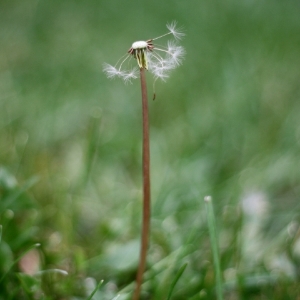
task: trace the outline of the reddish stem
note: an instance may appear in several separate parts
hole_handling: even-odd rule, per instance
[[[143,127],[143,211],[142,226],[141,241],[140,258],[136,280],[136,286],[135,291],[133,295],[133,300],[139,300],[144,270],[145,270],[146,261],[148,245],[149,241],[150,221],[150,216],[151,212],[150,205],[151,201],[150,194],[150,157],[149,134],[149,121],[148,104],[147,89],[145,72],[144,68],[141,68],[140,71],[141,88],[142,94],[142,105]]]

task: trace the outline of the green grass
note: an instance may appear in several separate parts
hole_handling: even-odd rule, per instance
[[[299,166],[300,124],[300,70],[299,5],[294,1],[199,1],[163,3],[157,0],[149,2],[91,1],[13,1],[3,0],[0,5],[0,222],[2,228],[0,247],[0,278],[7,273],[0,285],[0,299],[86,299],[95,291],[93,299],[127,299],[132,291],[138,260],[142,200],[141,159],[141,113],[139,81],[127,86],[118,80],[108,80],[102,72],[102,62],[114,64],[129,48],[134,41],[154,37],[165,32],[165,23],[175,20],[185,27],[186,37],[182,43],[187,52],[184,64],[173,72],[166,83],[156,82],[156,101],[150,101],[152,206],[151,241],[142,299],[166,299],[181,267],[188,263],[173,289],[170,299],[217,299],[214,266],[203,196],[212,195],[214,202],[224,299],[296,299],[299,294],[299,218],[300,170]],[[26,257],[37,269],[29,275],[22,253],[37,243],[42,245]],[[148,76],[149,99],[152,98],[152,77]],[[97,285],[102,279],[103,283],[97,291]]]
[[[214,268],[215,280],[216,292],[217,298],[218,300],[222,300],[223,298],[223,291],[222,274],[221,276],[222,271],[220,263],[219,249],[219,245],[218,230],[216,225],[216,221],[213,206],[212,200],[210,196],[205,196],[204,201],[205,201],[206,209],[207,221],[210,238],[211,247],[212,251]]]

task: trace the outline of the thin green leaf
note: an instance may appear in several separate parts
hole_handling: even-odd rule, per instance
[[[182,275],[184,271],[187,266],[187,263],[185,263],[185,264],[181,266],[174,279],[171,285],[171,287],[168,295],[167,300],[170,300],[171,298],[171,296],[175,287],[175,286]]]
[[[214,265],[215,274],[216,282],[217,298],[218,300],[222,300],[223,298],[223,288],[221,272],[220,260],[219,258],[218,243],[217,230],[214,212],[213,207],[212,200],[210,196],[207,196],[203,199],[205,200],[207,217],[208,226],[210,237],[212,250]]]
[[[92,298],[103,283],[104,281],[105,280],[101,280],[91,294],[87,299],[87,300],[91,300]]]

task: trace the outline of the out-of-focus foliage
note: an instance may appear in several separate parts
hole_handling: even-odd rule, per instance
[[[165,299],[177,272],[184,263],[189,263],[174,290],[171,299],[213,299],[215,294],[213,267],[203,201],[204,195],[212,195],[218,221],[221,258],[226,299],[295,299],[299,292],[300,242],[299,238],[300,148],[300,34],[300,7],[297,1],[259,0],[195,1],[93,1],[3,0],[0,5],[0,222],[2,229],[0,248],[0,277],[6,275],[0,283],[0,299],[86,299],[101,279],[105,280],[93,299],[113,299],[119,292],[124,300],[131,291],[138,259],[141,213],[141,107],[139,81],[127,86],[117,80],[108,80],[102,72],[103,62],[114,64],[125,54],[134,41],[148,39],[165,33],[165,23],[175,20],[185,28],[186,38],[182,41],[187,53],[183,66],[173,72],[166,83],[156,82],[156,100],[149,103],[151,121],[152,221],[151,244],[143,299]],[[25,268],[26,260],[36,264],[34,270]],[[153,79],[149,76],[148,91],[151,99]],[[41,243],[41,247],[25,252],[36,243]]]

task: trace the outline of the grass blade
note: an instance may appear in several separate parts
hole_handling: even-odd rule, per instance
[[[101,280],[91,294],[87,299],[87,300],[91,300],[92,298],[103,283],[104,281],[105,280]]]
[[[171,285],[171,287],[168,295],[167,300],[170,300],[171,298],[171,296],[175,287],[175,286],[182,275],[184,271],[187,266],[187,263],[185,263],[185,264],[181,266],[174,279]]]
[[[211,196],[206,196],[204,199],[206,206],[206,210],[208,226],[210,237],[212,250],[214,266],[215,276],[216,282],[217,298],[218,300],[222,300],[223,299],[222,286],[222,282],[221,269],[219,256],[217,231],[215,217],[214,213],[212,200]]]

